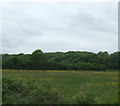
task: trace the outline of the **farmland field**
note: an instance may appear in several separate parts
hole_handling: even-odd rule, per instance
[[[118,102],[118,73],[116,70],[115,72],[109,71],[103,72],[105,71],[66,71],[44,70],[46,71],[38,70],[4,70],[2,71],[3,83],[3,94],[4,92],[3,99],[3,104],[30,104],[28,103],[35,104],[48,103],[48,104],[52,103],[65,104],[88,104],[86,103],[93,104],[117,104]],[[12,83],[13,84],[13,90],[17,85],[19,89],[21,88],[22,90],[18,92],[14,90],[15,91],[7,91],[8,89],[12,89],[11,87],[12,87],[11,85],[8,86],[7,84],[11,84],[10,80],[11,81],[15,81],[14,84]],[[51,95],[51,99],[53,96],[53,100],[47,99],[46,99],[49,95]],[[40,89],[43,95],[41,97],[40,91]],[[42,101],[40,98],[46,98]],[[58,100],[60,102],[55,102]],[[29,89],[30,90],[25,90],[25,89]],[[52,94],[48,93],[52,92]],[[7,83],[5,86],[6,81]],[[44,93],[47,92],[47,94]],[[18,85],[16,84],[19,83]]]

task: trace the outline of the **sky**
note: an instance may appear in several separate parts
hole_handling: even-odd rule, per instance
[[[40,49],[44,52],[56,52],[79,51],[88,51],[92,52],[107,51],[111,53],[118,51],[118,6],[117,2],[88,2],[84,3],[80,2],[75,2],[71,3],[67,2],[54,3],[54,2],[49,3],[37,2],[18,2],[20,3],[14,2],[6,2],[8,3],[3,3],[2,8],[2,53],[16,54],[17,53],[32,53],[35,49]]]

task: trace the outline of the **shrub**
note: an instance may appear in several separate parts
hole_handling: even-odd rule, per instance
[[[21,82],[15,79],[7,78],[3,78],[3,84],[2,82],[3,89],[2,93],[4,94],[2,96],[3,104],[56,104],[58,101],[58,94],[57,96],[56,92],[51,91],[50,89],[51,88],[47,86],[43,86],[35,87],[33,82],[35,81],[29,81],[28,83],[24,84]]]
[[[76,99],[76,104],[94,104],[95,102],[94,97],[91,95],[87,94],[86,96],[78,96]]]

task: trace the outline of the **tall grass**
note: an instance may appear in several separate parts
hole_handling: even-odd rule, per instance
[[[40,103],[47,104],[45,103],[52,104],[117,104],[118,100],[118,73],[117,71],[113,72],[114,71],[110,72],[109,71],[105,72],[87,71],[56,71],[48,70],[44,71],[32,70],[3,70],[3,103],[6,104],[42,104]]]

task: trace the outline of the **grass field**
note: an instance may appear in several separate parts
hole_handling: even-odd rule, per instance
[[[29,84],[29,89],[33,87],[37,88],[38,90],[41,86],[42,89],[46,89],[47,88],[49,92],[53,92],[56,93],[57,97],[55,98],[61,98],[61,101],[63,101],[58,103],[75,104],[79,104],[84,103],[86,104],[90,102],[92,104],[117,104],[118,102],[118,73],[116,70],[115,72],[109,71],[105,72],[99,71],[101,72],[95,71],[56,71],[48,70],[44,71],[32,70],[3,70],[2,72],[3,74],[2,78],[14,79],[14,81],[18,81],[27,87],[27,84]],[[29,103],[29,101],[25,102],[26,101],[24,100],[29,98],[24,98],[25,96],[20,96],[19,93],[17,97],[13,98],[13,100],[3,99],[3,103],[9,104],[10,103]],[[18,102],[16,102],[18,97],[19,98],[20,98],[23,97],[24,99]],[[34,101],[35,98],[37,99],[40,97],[36,96],[34,96],[36,97],[30,101]],[[8,95],[6,96],[5,94],[5,98],[10,98]],[[38,101],[33,103],[33,104],[38,103],[39,99]],[[8,92],[5,92],[6,95]],[[4,85],[4,81],[3,79],[3,83]],[[38,95],[39,95],[38,91],[36,94],[38,93]],[[15,94],[11,95],[14,96],[14,95]]]

